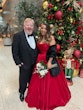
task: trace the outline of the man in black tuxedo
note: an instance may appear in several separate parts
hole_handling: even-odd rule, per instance
[[[18,64],[19,68],[19,84],[20,100],[23,101],[24,99],[24,94],[27,87],[27,83],[29,84],[31,77],[34,65],[36,61],[38,51],[37,50],[35,36],[34,32],[33,34],[34,28],[34,20],[30,18],[26,18],[24,22],[24,27],[23,31],[19,32],[15,34],[14,34],[12,46],[12,52],[13,58],[17,66]]]

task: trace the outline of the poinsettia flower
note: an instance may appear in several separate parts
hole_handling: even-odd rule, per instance
[[[57,34],[60,35],[64,35],[64,34],[63,30],[58,30]]]

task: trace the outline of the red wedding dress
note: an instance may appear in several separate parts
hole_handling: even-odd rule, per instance
[[[27,95],[26,94],[25,100],[28,105],[28,107],[35,107],[40,110],[52,110],[57,107],[60,106],[65,106],[67,102],[68,102],[71,97],[71,95],[68,87],[67,84],[63,70],[61,68],[61,72],[58,74],[59,75],[54,77],[52,76],[51,75],[49,70],[45,77],[41,78],[40,77],[38,73],[33,74],[35,73],[33,72],[32,76],[28,90]],[[37,59],[37,63],[43,60],[46,64],[47,61],[46,60],[46,54],[49,48],[49,44],[45,43],[43,44],[39,44],[39,43],[37,44],[39,51],[40,49],[40,52]],[[34,70],[35,72],[35,67]]]

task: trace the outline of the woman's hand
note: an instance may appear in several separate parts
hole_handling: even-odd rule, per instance
[[[47,64],[47,68],[50,69],[52,68],[52,66],[51,62],[48,62]]]

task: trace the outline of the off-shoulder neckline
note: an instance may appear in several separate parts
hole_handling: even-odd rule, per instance
[[[49,46],[49,43],[44,42],[42,43],[38,42],[38,44],[42,45],[43,44],[48,44]]]

